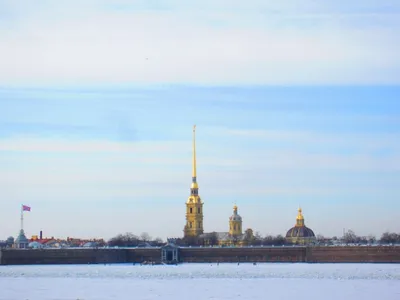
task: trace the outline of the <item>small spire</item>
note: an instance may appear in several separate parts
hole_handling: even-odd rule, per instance
[[[303,216],[301,207],[299,205],[298,212],[296,219],[296,226],[304,226],[304,218]]]

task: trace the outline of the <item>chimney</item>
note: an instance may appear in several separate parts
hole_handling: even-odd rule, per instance
[[[40,239],[41,241],[43,237],[42,232],[41,230],[40,232],[40,236],[39,234]]]

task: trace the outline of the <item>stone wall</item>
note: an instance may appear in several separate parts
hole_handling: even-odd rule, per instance
[[[400,263],[400,246],[381,246],[379,247],[373,246],[347,247],[309,247],[307,250],[306,262],[317,263],[391,263]]]
[[[131,249],[126,249],[127,255],[127,261],[125,262],[132,263],[138,263],[147,262],[160,263],[161,261],[161,248],[135,248]]]
[[[230,248],[180,248],[180,259],[184,262],[305,262],[306,247],[256,247]]]
[[[0,264],[7,265],[32,264],[84,264],[107,263],[121,263],[126,262],[127,259],[125,251],[121,251],[118,249],[28,249],[2,249]]]
[[[179,248],[180,262],[194,262],[198,263],[205,262],[295,262],[322,263],[400,263],[400,246],[381,246],[377,247],[254,247],[232,248],[227,247]],[[0,250],[0,264],[85,264],[108,263],[138,263],[145,262],[159,263],[161,259],[161,248],[139,248],[123,249],[118,249],[3,249]]]

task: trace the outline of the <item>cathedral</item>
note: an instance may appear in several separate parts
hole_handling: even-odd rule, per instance
[[[311,244],[315,242],[316,238],[314,232],[309,228],[305,226],[304,219],[301,208],[298,209],[298,214],[296,218],[296,222],[295,226],[288,230],[287,234],[286,235],[286,239],[289,243],[294,244],[302,245]]]
[[[203,203],[201,198],[199,195],[199,187],[197,182],[196,159],[196,127],[194,124],[193,129],[193,138],[192,145],[193,149],[192,166],[192,180],[190,190],[190,195],[186,202],[186,224],[184,228],[184,238],[197,238],[203,240],[205,245],[235,246],[233,245],[244,246],[250,244],[253,239],[254,239],[253,230],[248,227],[243,234],[242,218],[238,213],[238,208],[235,204],[233,208],[233,213],[229,218],[229,230],[226,232],[216,232],[204,233],[203,226]],[[304,218],[301,209],[299,209],[295,227],[291,228],[286,235],[286,239],[288,243],[299,244],[307,244],[312,242],[316,239],[313,231],[304,225]]]
[[[203,204],[198,192],[199,187],[198,186],[196,175],[196,154],[195,133],[196,125],[193,128],[193,149],[192,172],[192,181],[190,191],[190,195],[186,203],[186,224],[184,230],[184,237],[197,237],[203,233]]]

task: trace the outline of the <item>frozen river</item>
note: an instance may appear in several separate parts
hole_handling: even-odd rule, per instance
[[[127,264],[115,265],[76,265],[0,266],[0,299],[9,300],[63,300],[156,299],[191,299],[262,299],[287,300],[318,299],[329,300],[364,299],[400,299],[400,265],[392,264],[275,264],[265,263],[256,265],[248,264],[184,264],[176,266],[144,266]]]

